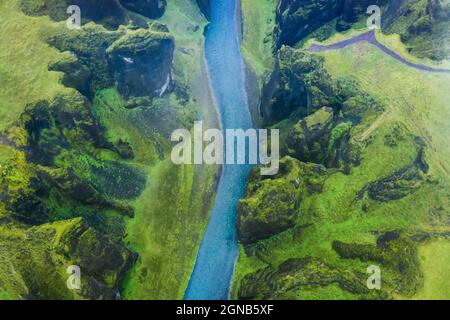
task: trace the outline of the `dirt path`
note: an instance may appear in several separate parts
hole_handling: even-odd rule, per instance
[[[308,50],[311,52],[316,53],[330,50],[334,50],[341,49],[354,44],[361,42],[367,42],[375,46],[381,50],[386,54],[395,59],[403,64],[418,70],[429,72],[446,73],[450,73],[450,69],[433,68],[433,67],[412,63],[393,51],[382,44],[376,39],[375,30],[370,31],[356,36],[349,39],[344,40],[331,45],[319,45],[313,44]]]

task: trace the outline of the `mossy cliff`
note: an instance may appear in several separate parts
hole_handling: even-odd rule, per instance
[[[347,0],[334,0],[328,1],[310,0],[306,1],[300,0],[281,0],[277,10],[277,25],[276,30],[277,38],[276,45],[279,49],[283,44],[293,46],[298,42],[312,35],[323,41],[337,31],[341,32],[350,29],[353,25],[360,26],[365,26],[367,17],[366,10],[371,5],[378,5],[382,10],[382,28],[384,32],[400,34],[403,42],[407,45],[409,50],[420,57],[427,57],[438,60],[448,58],[449,32],[449,5],[446,1],[438,0],[413,0],[399,1],[379,0],[375,1]]]
[[[172,64],[174,48],[174,42],[172,37],[168,34],[168,30],[159,28],[159,31],[143,30],[129,31],[128,33],[117,40],[107,49],[108,59],[110,59],[113,66],[114,77],[118,85],[119,90],[124,97],[135,96],[159,96],[163,95],[171,83],[172,79]]]
[[[286,156],[280,163],[280,172],[275,176],[269,179],[265,179],[261,178],[256,170],[252,173],[247,189],[246,198],[242,199],[238,206],[238,232],[239,240],[245,244],[250,244],[270,237],[293,227],[295,223],[304,192],[311,194],[320,191],[322,186],[326,169],[319,165],[301,163],[297,160]]]
[[[329,45],[367,31],[358,29],[365,26],[365,1],[288,1],[280,0],[278,8],[272,71],[262,76],[260,111],[263,127],[280,129],[281,162],[279,174],[273,177],[260,177],[257,169],[250,177],[245,196],[239,203],[237,224],[241,249],[233,284],[232,297],[239,299],[403,299],[449,297],[449,292],[440,285],[441,281],[449,283],[449,272],[437,273],[430,266],[436,251],[447,258],[450,253],[442,243],[448,244],[448,188],[450,184],[446,159],[448,140],[443,137],[449,116],[448,89],[449,77],[416,70],[400,63],[377,48],[365,43],[318,54],[308,52],[309,45],[330,38],[323,43]],[[418,45],[430,41],[436,45],[436,39],[444,35],[440,29],[449,19],[433,18],[428,30],[416,31],[411,16],[430,17],[433,8],[447,5],[441,1],[402,1],[400,11],[393,10],[398,1],[369,2],[382,6],[386,31],[397,33],[397,37],[376,32],[377,39],[409,60],[422,64],[439,65],[419,58],[424,56],[440,60],[446,57],[448,50],[426,50]],[[371,290],[367,285],[371,266],[381,269],[381,290]],[[254,30],[256,26],[245,24],[258,19],[246,18],[243,30]],[[252,15],[247,6],[243,17]],[[424,256],[425,248],[436,250]],[[344,34],[335,33],[347,29]]]
[[[202,82],[207,81],[201,62],[202,36],[200,28],[191,25],[205,23],[196,4],[189,0],[181,0],[167,7],[165,1],[70,1],[82,9],[82,27],[74,31],[66,27],[68,1],[19,0],[1,4],[2,24],[11,31],[1,36],[0,41],[8,50],[0,66],[0,71],[15,76],[0,91],[0,106],[3,113],[13,101],[14,110],[9,121],[2,121],[0,137],[0,254],[4,257],[0,266],[0,298],[27,299],[109,299],[141,297],[146,298],[164,297],[164,291],[151,293],[133,287],[137,277],[133,270],[153,267],[145,257],[147,253],[141,248],[174,251],[179,244],[165,242],[137,245],[139,241],[149,241],[130,226],[138,219],[139,225],[156,229],[152,234],[176,232],[177,226],[156,227],[141,219],[151,210],[163,213],[164,217],[152,216],[152,222],[167,223],[172,212],[178,222],[189,218],[190,223],[184,223],[186,246],[179,254],[179,264],[170,269],[177,273],[166,292],[174,292],[173,298],[183,291],[207,217],[217,172],[203,168],[185,168],[185,174],[172,183],[184,182],[185,190],[174,194],[170,203],[182,203],[176,207],[160,206],[160,199],[149,199],[148,194],[161,187],[175,168],[160,172],[160,180],[148,178],[164,165],[171,149],[170,133],[177,128],[192,126],[195,116],[203,115],[212,126],[216,118],[209,94]],[[70,264],[81,267],[81,291],[69,290],[65,283],[70,275],[65,271]],[[18,21],[26,34],[33,32],[33,36],[14,41]],[[26,63],[33,66],[25,70],[14,52],[27,53]],[[159,279],[141,281],[154,288]],[[172,34],[168,27],[172,25],[171,19],[179,20]],[[186,216],[189,208],[198,213],[198,217]],[[32,93],[18,96],[17,87]],[[150,275],[163,277],[164,267],[160,268],[161,274],[152,271]],[[184,18],[178,19],[179,11],[185,8]],[[36,50],[22,50],[22,46],[36,48]]]
[[[4,220],[0,229],[0,253],[1,257],[0,268],[0,286],[2,290],[10,293],[11,298],[34,299],[117,299],[120,295],[117,289],[124,273],[134,261],[134,255],[118,242],[112,241],[91,227],[81,218],[68,220],[31,227],[19,225],[12,221]],[[66,284],[68,277],[67,268],[72,265],[78,265],[81,270],[81,290],[68,290]]]
[[[160,18],[164,13],[167,4],[166,0],[120,0],[120,3],[126,8],[134,12],[136,12],[145,16],[152,19]]]

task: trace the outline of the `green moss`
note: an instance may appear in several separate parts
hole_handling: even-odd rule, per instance
[[[413,241],[405,237],[401,237],[397,232],[390,232],[379,238],[376,246],[368,244],[347,244],[337,241],[333,242],[333,249],[337,251],[340,256],[345,259],[360,259],[364,261],[377,263],[391,269],[394,274],[394,278],[386,277],[385,282],[386,286],[391,286],[399,294],[410,297],[416,293],[418,289],[422,284],[422,276],[418,259],[416,246]]]
[[[243,29],[242,52],[246,60],[252,67],[260,78],[273,67],[273,58],[272,54],[275,39],[273,32],[275,25],[277,0],[264,0],[259,2],[256,7],[252,0],[242,0],[242,23]]]
[[[106,237],[89,228],[80,218],[56,223],[29,228],[12,224],[2,225],[0,231],[1,260],[0,265],[0,290],[8,292],[9,298],[32,299],[40,298],[49,299],[88,299],[115,298],[115,293],[122,271],[127,265],[131,256],[125,249],[116,243],[108,241]],[[68,276],[66,270],[69,265],[76,265],[80,266],[82,274],[80,291],[68,289],[66,283]],[[114,277],[114,281],[108,281],[107,277],[99,274],[108,273]]]
[[[382,292],[370,292],[365,285],[363,274],[353,274],[347,271],[339,270],[325,263],[320,259],[308,259],[290,259],[285,261],[275,268],[271,266],[257,271],[244,277],[241,282],[240,290],[238,295],[240,299],[295,299],[305,294],[303,291],[309,291],[310,296],[314,288],[321,288],[325,287],[329,288],[333,285],[337,285],[340,289],[340,291],[350,293],[359,298],[374,298],[381,297],[386,294]]]
[[[113,140],[122,137],[128,141],[134,150],[135,156],[133,162],[145,167],[148,173],[148,186],[140,197],[134,201],[135,217],[128,221],[126,240],[130,247],[140,255],[136,264],[128,274],[123,286],[123,296],[127,299],[178,299],[182,298],[195,262],[196,254],[207,222],[215,191],[218,167],[210,166],[174,166],[169,158],[172,145],[167,139],[175,128],[191,128],[195,119],[202,118],[206,126],[217,127],[217,121],[207,82],[203,60],[204,39],[201,31],[207,22],[202,15],[194,1],[182,0],[168,1],[166,13],[160,21],[167,25],[175,39],[176,45],[174,54],[173,77],[175,85],[174,93],[160,99],[154,99],[130,110],[121,107],[114,97],[114,91],[104,91],[98,96],[100,104],[93,106],[101,122],[106,128],[108,137]]]
[[[0,291],[0,300],[15,300],[14,296],[12,295],[8,292],[4,291]]]
[[[151,51],[157,49],[160,44],[160,40],[165,39],[169,39],[174,40],[168,32],[156,32],[151,30],[141,29],[131,30],[127,31],[124,35],[117,40],[108,48],[107,53],[114,53],[119,54],[125,52],[132,52],[136,54],[143,50],[147,51]]]
[[[306,283],[300,290],[292,284],[296,277],[286,279],[289,288],[283,291],[271,286],[270,279],[277,279],[277,267],[291,259],[320,259],[333,269],[358,275],[365,274],[368,266],[378,264],[382,267],[383,295],[364,298],[413,298],[426,291],[420,286],[428,281],[427,291],[433,286],[440,289],[437,278],[429,269],[427,278],[427,267],[420,265],[417,247],[421,248],[424,234],[433,238],[445,230],[449,215],[448,207],[449,161],[447,136],[449,115],[447,86],[450,80],[448,76],[414,70],[385,55],[382,51],[368,44],[362,43],[342,49],[318,54],[325,59],[323,67],[334,83],[333,94],[326,105],[334,106],[334,116],[337,121],[328,132],[341,123],[334,133],[336,141],[332,152],[346,140],[357,148],[348,154],[358,153],[358,162],[351,165],[346,173],[330,168],[323,184],[317,193],[305,194],[301,202],[296,223],[291,229],[242,248],[236,269],[232,297],[236,298],[253,287],[255,295],[246,296],[260,298],[265,295],[291,299],[304,298],[321,299],[325,298],[342,299],[361,298],[358,294],[344,289],[337,283],[310,286]],[[415,58],[409,54],[399,38],[377,34],[377,39],[412,62],[435,66],[432,62]],[[393,230],[401,230],[406,236],[388,248],[381,249],[376,245],[378,236]],[[278,125],[285,130],[306,136],[305,125],[293,120],[294,113]],[[387,182],[378,186],[377,190],[399,196],[392,199],[371,197],[367,194],[360,198],[360,191],[381,181]],[[353,246],[353,258],[345,258],[337,254],[332,245],[336,241]],[[325,44],[331,44],[355,35],[356,30],[334,35]],[[438,270],[441,279],[449,278],[447,273]],[[290,146],[286,151],[297,157],[304,153],[292,154]],[[326,145],[328,149],[330,136],[326,135]],[[333,281],[338,281],[339,276],[333,275]]]
[[[127,242],[133,250],[139,253],[139,260],[127,277],[123,290],[124,298],[131,299],[181,299],[188,282],[195,260],[197,250],[206,225],[212,198],[215,189],[214,178],[215,167],[205,167],[200,171],[191,166],[175,166],[168,160],[152,168],[149,175],[149,187],[136,202],[136,217],[129,221]]]
[[[60,74],[48,71],[48,66],[62,55],[56,50],[48,46],[44,41],[56,27],[46,17],[33,18],[26,16],[20,11],[17,0],[1,2],[0,7],[2,14],[0,26],[3,31],[0,36],[0,45],[3,49],[2,58],[0,64],[0,75],[3,84],[0,91],[0,130],[2,131],[14,124],[27,105],[46,99],[50,99],[54,95],[70,91],[59,84]],[[26,88],[19,96],[17,93],[17,88]]]
[[[337,141],[341,139],[344,135],[350,131],[353,126],[353,123],[349,122],[345,122],[338,125],[331,131],[331,134],[329,142],[329,147],[330,149],[334,146]]]
[[[91,92],[101,89],[109,87],[113,85],[113,77],[107,59],[106,50],[112,43],[126,33],[123,27],[116,31],[111,31],[107,30],[101,26],[93,23],[88,23],[79,30],[70,30],[63,27],[49,37],[48,42],[53,46],[62,51],[69,51],[74,53],[85,68],[90,70],[92,77],[90,86]]]
[[[320,191],[323,185],[324,178],[326,171],[324,167],[317,165],[302,163],[295,159],[287,157],[280,160],[280,173],[271,178],[260,178],[258,168],[252,172],[246,192],[245,198],[241,199],[238,205],[238,234],[240,242],[247,245],[273,236],[287,230],[295,225],[302,196]]]

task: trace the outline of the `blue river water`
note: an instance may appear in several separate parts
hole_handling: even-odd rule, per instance
[[[236,225],[236,207],[239,200],[243,195],[250,168],[248,165],[224,165],[209,223],[200,247],[194,269],[184,296],[185,300],[209,300],[228,299],[230,287],[238,252]],[[223,129],[247,129],[252,127],[252,122],[246,95],[244,81],[244,67],[240,50],[238,22],[238,0],[211,0],[211,22],[205,33],[205,53],[213,91],[220,114]]]

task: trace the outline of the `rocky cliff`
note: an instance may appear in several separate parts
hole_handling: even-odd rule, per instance
[[[336,31],[343,31],[348,29],[354,24],[359,22],[364,26],[369,15],[365,13],[370,5],[378,5],[382,10],[382,29],[389,33],[399,33],[412,52],[421,57],[428,57],[438,60],[445,58],[447,54],[444,49],[437,47],[433,50],[427,50],[430,46],[434,47],[436,43],[449,43],[449,36],[448,32],[450,21],[448,3],[440,0],[406,0],[402,1],[386,0],[369,1],[337,0],[328,1],[312,0],[281,0],[277,10],[277,25],[276,29],[277,39],[276,45],[279,49],[283,44],[292,46],[312,34],[320,39],[324,39]]]

